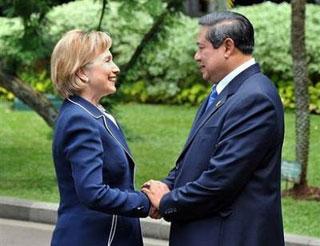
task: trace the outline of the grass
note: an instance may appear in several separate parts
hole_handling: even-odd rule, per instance
[[[57,202],[59,198],[56,186],[55,175],[51,158],[51,143],[52,131],[37,114],[29,111],[11,111],[7,104],[1,103],[0,108],[0,195],[9,196],[41,201]],[[174,164],[184,144],[192,123],[196,108],[192,107],[126,104],[128,105],[118,105],[115,109],[117,117],[123,126],[137,164],[136,175],[136,187],[140,187],[143,182],[151,178],[156,179],[163,178]],[[285,232],[320,237],[320,203],[309,201],[297,201],[290,198],[282,198]],[[308,170],[308,181],[311,186],[320,186],[320,153],[318,149],[320,144],[320,116],[311,116],[310,159]],[[283,155],[283,159],[293,160],[295,148],[294,119],[294,112],[286,112],[286,131]]]
[[[39,116],[32,112],[28,111],[16,111],[12,112],[6,104],[0,104],[0,195],[6,195],[37,200],[52,201],[57,201],[58,197],[55,177],[53,165],[51,159],[51,141],[52,131]]]

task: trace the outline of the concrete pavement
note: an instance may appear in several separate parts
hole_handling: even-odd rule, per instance
[[[50,244],[50,240],[54,225],[42,224],[33,222],[17,221],[16,220],[0,219],[0,245],[3,246],[42,246]]]
[[[35,202],[13,198],[4,197],[0,197],[0,224],[0,245],[3,246],[38,246],[49,245],[51,235],[56,219],[56,212],[59,205],[52,203]],[[168,245],[169,228],[169,224],[163,220],[153,220],[149,218],[146,218],[141,220],[143,234],[145,246],[163,246]],[[320,239],[316,238],[286,234],[285,236],[286,246],[320,246]]]
[[[51,236],[55,225],[25,221],[14,220],[6,219],[0,219],[0,246],[41,246],[50,245]],[[144,246],[164,246],[168,245],[167,241],[156,239],[148,238],[144,238]]]

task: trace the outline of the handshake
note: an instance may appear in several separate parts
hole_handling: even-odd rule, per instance
[[[141,190],[143,192],[147,195],[151,203],[151,207],[149,212],[149,216],[154,219],[160,219],[161,217],[160,213],[159,212],[159,208],[160,202],[163,196],[170,191],[167,185],[164,183],[160,181],[154,180],[149,180],[142,185]]]

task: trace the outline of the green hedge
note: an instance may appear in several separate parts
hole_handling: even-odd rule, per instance
[[[256,48],[254,54],[255,58],[260,64],[264,72],[276,83],[283,102],[286,108],[290,108],[294,109],[294,88],[292,70],[292,65],[290,37],[291,13],[291,7],[288,3],[276,4],[266,2],[266,3],[249,7],[241,7],[236,10],[247,16],[253,24],[255,29],[255,44]],[[306,10],[306,40],[309,78],[311,79],[309,87],[310,101],[310,111],[314,113],[320,113],[320,44],[319,40],[320,32],[320,6],[308,4]]]
[[[122,86],[118,95],[122,100],[155,103],[183,104],[181,103],[198,104],[205,97],[209,89],[209,85],[203,81],[193,58],[196,48],[196,37],[198,30],[197,20],[180,14],[176,15],[166,19],[166,31],[158,38],[158,42],[150,43],[145,47],[145,51],[134,68],[129,73],[126,81],[122,81]],[[285,106],[290,108],[294,108],[294,100],[292,70],[292,61],[290,53],[290,5],[286,3],[277,5],[269,2],[261,4],[233,9],[244,14],[252,21],[256,34],[256,42],[254,56],[261,65],[263,70],[277,85]],[[119,3],[111,1],[103,22],[103,30],[109,32],[113,39],[113,51],[116,63],[120,65],[126,63],[145,33],[152,25],[152,15],[158,14],[163,8],[160,0],[156,0],[152,2],[152,10],[150,14],[138,7],[133,11],[126,13],[126,9],[120,7]],[[66,31],[74,28],[78,28],[87,30],[96,28],[99,18],[101,5],[98,1],[86,0],[81,0],[55,7],[48,14],[49,24],[43,38],[48,43],[47,56],[49,56],[54,44],[61,36]],[[320,35],[320,6],[314,5],[307,5],[306,37],[308,58],[308,69],[311,80],[310,87],[311,102],[310,108],[313,112],[320,113],[320,43],[317,39]],[[16,19],[0,18],[0,55],[17,57],[26,65],[31,64],[36,60],[36,56],[22,51],[14,40],[21,38],[21,23]],[[48,86],[48,71],[40,71],[41,76],[33,74],[28,66],[23,66],[20,72],[29,83],[43,90],[52,90],[52,87]],[[42,77],[44,85],[40,86],[35,80]]]
[[[291,14],[291,7],[288,3],[276,4],[266,2],[266,3],[249,7],[241,7],[236,10],[247,16],[253,24],[255,29],[256,48],[254,52],[255,56],[262,66],[263,70],[276,82],[281,82],[292,81],[292,66],[290,38]],[[320,81],[320,45],[319,39],[320,31],[320,6],[308,4],[306,14],[306,38],[308,66],[309,75],[313,82],[317,82]]]

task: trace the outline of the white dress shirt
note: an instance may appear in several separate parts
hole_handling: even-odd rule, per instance
[[[216,86],[216,89],[218,96],[222,91],[231,81],[232,80],[239,74],[249,67],[256,63],[254,58],[252,58],[241,65],[239,66],[223,78],[218,84],[212,86]]]
[[[119,126],[118,126],[114,117],[106,111],[106,109],[100,104],[96,107],[107,117],[112,121],[117,128],[119,128]]]

